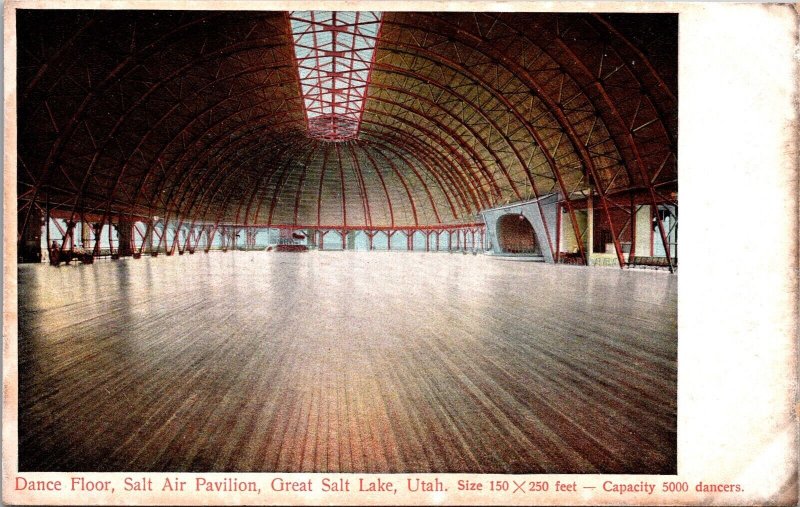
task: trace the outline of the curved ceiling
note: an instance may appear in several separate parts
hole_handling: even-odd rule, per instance
[[[341,227],[408,227],[474,222],[480,209],[556,192],[572,197],[591,187],[612,205],[639,192],[666,197],[677,190],[677,17],[673,15],[620,15],[481,13],[383,13],[358,139],[333,143],[308,137],[287,12],[76,11],[17,11],[18,191],[21,207],[33,202],[73,215],[150,217],[236,224]]]

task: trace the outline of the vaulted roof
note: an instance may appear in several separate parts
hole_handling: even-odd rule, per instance
[[[669,199],[677,189],[677,15],[382,12],[356,136],[345,141],[308,136],[309,120],[298,60],[289,12],[21,10],[17,14],[18,190],[21,206],[48,201],[51,209],[105,216],[162,217],[235,224],[371,227],[409,227],[474,221],[479,210],[554,192],[573,197],[591,186],[613,206],[638,193]]]

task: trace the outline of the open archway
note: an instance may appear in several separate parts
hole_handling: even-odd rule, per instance
[[[498,221],[497,226],[499,247],[503,253],[541,255],[541,251],[539,247],[533,227],[526,217],[521,214],[508,214],[501,217]]]

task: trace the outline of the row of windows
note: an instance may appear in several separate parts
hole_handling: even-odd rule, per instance
[[[304,230],[289,238],[288,242],[310,246],[317,246],[325,250],[370,250],[370,239],[365,231],[350,231],[344,239],[338,230],[317,231],[312,237],[307,237]],[[430,234],[427,249],[431,251],[449,251],[452,236],[453,249],[467,249],[482,248],[483,236],[480,232],[464,231],[454,231],[450,233]],[[235,244],[237,248],[265,249],[282,242],[287,242],[287,233],[281,234],[281,229],[271,228],[257,230],[252,242],[248,245],[245,230],[238,230]],[[373,234],[371,248],[375,250],[405,251],[409,249],[408,235],[402,231],[394,231],[390,238],[387,232],[379,231]],[[95,242],[94,234],[88,229],[84,234],[82,222],[75,225],[72,244],[66,244],[66,250],[90,250],[94,248]],[[110,248],[115,250],[119,248],[119,236],[117,230],[105,226],[100,236],[100,248],[105,251]],[[52,219],[49,225],[50,241],[56,241],[59,247],[66,227],[65,219]],[[215,249],[232,246],[231,238],[220,230],[213,237],[211,248]],[[146,227],[144,223],[137,222],[132,238],[134,250],[141,248]],[[414,251],[425,251],[427,246],[424,232],[417,231],[412,234],[412,247]],[[171,246],[175,240],[175,230],[168,228],[166,234],[166,241],[161,242],[160,249],[164,250],[166,245]],[[151,242],[153,248],[158,246],[162,228],[157,226]],[[185,244],[187,231],[184,229],[179,233],[178,242],[181,247]],[[43,226],[41,245],[44,250],[48,248],[46,231]],[[207,237],[204,233],[200,238],[198,248],[207,247]]]

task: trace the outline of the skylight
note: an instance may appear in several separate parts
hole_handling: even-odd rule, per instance
[[[308,136],[329,141],[342,141],[357,138],[359,130],[381,21],[381,12],[367,11],[355,12],[307,11],[292,11],[290,17],[295,52],[306,116]]]

